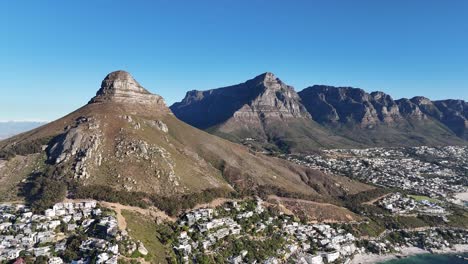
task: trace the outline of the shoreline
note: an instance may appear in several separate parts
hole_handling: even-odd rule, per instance
[[[381,255],[377,254],[365,253],[360,253],[355,255],[349,264],[368,264],[379,263],[391,260],[398,259],[406,258],[412,256],[423,254],[435,254],[440,255],[447,254],[468,253],[468,244],[457,244],[450,248],[436,249],[431,252],[417,247],[408,247],[402,248],[401,252]]]
[[[467,202],[468,202],[468,192],[463,192],[461,193],[457,193],[454,195],[454,199],[455,198],[462,201]]]

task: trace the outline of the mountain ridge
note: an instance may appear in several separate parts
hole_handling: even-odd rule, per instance
[[[292,152],[310,151],[317,148],[355,147],[370,146],[405,146],[451,144],[466,144],[468,122],[467,103],[462,100],[447,100],[431,101],[425,97],[404,98],[396,100],[384,92],[376,91],[369,93],[360,88],[319,85],[309,86],[296,94],[293,87],[281,82],[281,86],[288,89],[278,89],[273,93],[266,94],[250,92],[250,97],[245,97],[245,91],[261,91],[269,88],[267,83],[259,85],[257,81],[267,76],[271,80],[280,80],[273,73],[265,73],[245,82],[235,85],[203,91],[190,90],[181,102],[173,104],[170,108],[177,117],[192,125],[236,142],[241,142],[252,139],[263,142],[263,146],[275,145],[283,151]],[[262,102],[263,109],[272,109],[281,116],[284,103],[281,98],[292,98],[288,103],[299,111],[293,112],[289,111],[287,118],[281,118],[281,124],[265,126],[263,120],[278,120],[273,114],[261,112],[256,102]],[[212,118],[213,114],[224,117],[219,119]],[[231,106],[228,112],[224,109],[226,105]],[[242,129],[247,124],[251,129]],[[253,123],[253,119],[261,120]],[[302,113],[298,117],[295,113]]]
[[[325,146],[352,145],[346,139],[336,136],[330,131],[321,127],[313,121],[293,87],[286,84],[278,78],[274,74],[267,72],[239,84],[205,91],[190,91],[180,103],[175,103],[170,107],[173,113],[180,119],[198,128],[207,130],[216,135],[227,138],[235,142],[240,142],[246,138],[255,138],[258,144],[271,150],[286,148],[290,150],[297,151]]]

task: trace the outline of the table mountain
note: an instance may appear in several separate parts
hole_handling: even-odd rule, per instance
[[[254,148],[264,148],[289,152],[308,152],[321,147],[328,148],[354,147],[435,145],[466,144],[467,130],[466,102],[459,100],[432,101],[423,97],[395,100],[388,94],[381,92],[369,93],[361,89],[350,87],[337,87],[321,85],[311,86],[296,94],[293,87],[287,85],[271,73],[265,73],[241,84],[204,91],[189,91],[181,102],[172,105],[171,109],[178,118],[196,127],[235,142],[242,142]]]
[[[350,141],[335,135],[312,120],[311,116],[302,103],[301,99],[292,87],[284,83],[272,73],[267,72],[243,83],[226,87],[204,91],[189,91],[181,102],[172,105],[171,109],[178,118],[196,127],[236,142],[248,141],[252,144],[259,143],[262,147],[273,148],[278,148],[289,151],[303,151],[308,149],[327,146],[334,147],[350,145]]]

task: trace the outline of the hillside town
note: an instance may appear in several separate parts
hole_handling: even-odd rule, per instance
[[[337,175],[353,178],[382,187],[401,189],[416,194],[434,197],[450,198],[451,194],[466,192],[468,184],[468,147],[461,146],[429,147],[399,148],[382,148],[322,150],[320,154],[304,155],[290,155],[285,158],[289,160],[302,165]]]
[[[435,215],[442,216],[448,213],[442,205],[441,207],[442,202],[434,199],[425,199],[425,197],[409,196],[403,195],[399,193],[393,193],[388,196],[380,200],[378,204],[383,208],[394,214],[403,215],[410,215],[415,213],[424,214],[430,214]]]
[[[232,201],[216,208],[203,208],[189,211],[180,217],[171,239],[174,252],[178,257],[178,263],[203,263],[204,256],[212,256],[216,263],[317,263],[349,263],[356,254],[395,254],[408,247],[414,247],[424,250],[446,250],[457,245],[468,245],[468,230],[461,228],[428,227],[399,229],[388,229],[375,237],[358,238],[350,232],[353,225],[361,225],[367,222],[357,223],[325,224],[325,223],[310,224],[302,222],[294,217],[275,210],[268,206],[263,206],[263,201],[258,198],[254,200]],[[417,201],[397,193],[380,199],[376,204],[394,213],[422,213],[441,213],[430,211],[435,209],[423,200]],[[405,203],[409,204],[407,209]]]
[[[173,248],[183,262],[188,263],[202,254],[225,256],[228,263],[283,263],[288,260],[295,260],[304,259],[313,263],[333,263],[339,260],[345,262],[350,259],[357,249],[354,243],[356,239],[353,235],[340,228],[334,228],[326,224],[304,224],[293,217],[280,213],[274,213],[263,206],[260,199],[228,203],[215,209],[198,209],[186,213],[179,222],[180,231],[175,234],[177,243]],[[258,250],[264,242],[269,245],[268,254],[259,254]],[[238,241],[233,249],[228,241]],[[255,246],[251,249],[249,241],[256,241]]]
[[[69,202],[56,204],[42,214],[33,213],[30,208],[22,204],[0,204],[0,263],[17,260],[24,261],[31,258],[51,264],[72,263],[96,263],[117,264],[119,256],[130,254],[136,250],[145,253],[146,249],[141,243],[132,241],[125,232],[119,232],[116,218],[111,211],[99,207],[96,201],[86,201],[73,203]]]

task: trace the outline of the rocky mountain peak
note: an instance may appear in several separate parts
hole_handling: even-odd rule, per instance
[[[152,94],[144,88],[133,78],[131,74],[122,70],[109,73],[104,79],[101,84],[101,88],[97,92],[95,97],[91,99],[90,103],[116,102],[119,103],[142,104],[164,104],[162,97],[158,95]]]
[[[276,82],[280,80],[272,73],[270,72],[266,72],[262,74],[261,74],[254,78],[254,80],[256,80],[264,82]]]
[[[282,90],[283,91],[294,90],[294,88],[293,87],[288,85],[283,82],[271,72],[267,72],[253,78],[253,79],[247,81],[246,84],[248,84],[253,87],[263,87],[264,92],[269,90],[272,91]]]
[[[413,103],[414,103],[418,105],[431,105],[434,103],[431,100],[425,97],[421,96],[417,96],[410,99]]]

